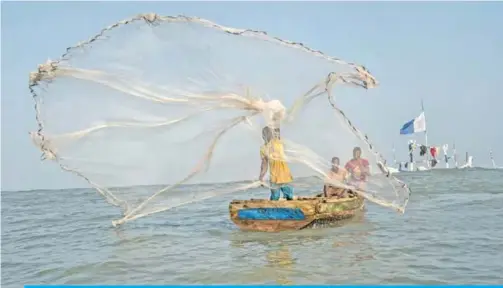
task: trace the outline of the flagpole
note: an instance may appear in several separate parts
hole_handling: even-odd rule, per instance
[[[426,118],[425,114],[424,107],[423,99],[421,99],[421,105],[422,113],[424,114],[425,130],[425,144],[423,144],[427,147],[426,160],[427,158],[427,163],[426,163],[428,168],[430,168],[429,153],[428,141],[427,130]]]
[[[453,158],[455,165],[455,167],[458,168],[457,153],[456,147],[455,145],[455,141],[453,144],[453,156],[454,160]]]
[[[493,166],[493,168],[497,168],[495,162],[494,158],[493,157],[492,149],[490,149],[489,154],[490,154],[490,158]]]
[[[425,121],[424,119],[425,123],[425,146],[428,146],[428,139],[427,132],[426,117],[424,117]],[[421,98],[421,107],[423,115],[425,113],[424,108],[423,100]]]

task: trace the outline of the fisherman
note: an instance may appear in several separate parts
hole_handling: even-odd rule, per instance
[[[367,159],[361,158],[361,148],[356,146],[353,150],[353,159],[352,159],[346,163],[345,168],[350,174],[350,183],[358,188],[363,188],[364,182],[366,182],[369,175],[370,177],[369,163]]]
[[[263,182],[264,177],[268,169],[270,174],[270,185],[271,191],[270,200],[276,201],[280,199],[281,193],[288,200],[293,200],[294,198],[293,194],[294,190],[290,184],[293,180],[290,170],[286,162],[283,143],[280,138],[280,129],[278,128],[273,129],[267,126],[262,129],[262,136],[264,143],[260,150],[261,160],[261,167],[259,181]]]
[[[331,170],[327,174],[327,182],[334,180],[344,184],[345,185],[349,175],[346,169],[340,166],[340,159],[337,157],[332,157],[332,166]],[[346,196],[346,189],[338,187],[333,186],[328,183],[325,183],[323,191],[324,193],[324,197],[333,197],[342,198]]]

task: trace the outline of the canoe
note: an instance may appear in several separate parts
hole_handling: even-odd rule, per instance
[[[298,230],[315,227],[321,225],[326,225],[354,217],[359,212],[364,210],[364,200],[361,196],[349,195],[353,197],[341,198],[327,198],[318,196],[314,197],[300,197],[297,199],[289,201],[273,201],[262,199],[240,200],[233,200],[229,206],[230,219],[242,230],[248,231],[277,232],[289,230]]]

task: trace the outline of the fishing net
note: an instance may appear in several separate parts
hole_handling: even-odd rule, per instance
[[[269,185],[258,180],[261,161],[259,151],[262,144],[262,127],[279,128],[285,151],[285,157],[294,177],[294,186],[304,179],[311,179],[312,191],[321,192],[324,183],[356,190],[368,200],[403,212],[407,202],[409,191],[406,185],[389,175],[379,154],[375,152],[368,138],[352,125],[335,98],[334,90],[344,91],[344,86],[366,89],[375,87],[378,83],[366,68],[331,57],[300,44],[269,36],[264,32],[223,27],[203,19],[184,17],[164,17],[153,14],[146,14],[111,25],[89,40],[69,48],[60,59],[42,64],[30,76],[30,89],[34,98],[38,131],[32,133],[33,142],[43,151],[42,157],[57,162],[62,168],[83,178],[112,204],[122,208],[123,216],[114,225],[185,204],[224,194]],[[339,156],[342,166],[353,157],[353,147],[359,147],[370,165],[370,175],[364,184],[357,187],[351,183],[327,179],[332,157]]]

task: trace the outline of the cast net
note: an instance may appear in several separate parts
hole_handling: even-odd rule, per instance
[[[360,90],[376,87],[377,82],[365,67],[343,61],[300,44],[272,37],[261,31],[230,29],[196,17],[164,17],[155,14],[144,14],[109,26],[97,35],[69,49],[58,61],[49,61],[30,74],[30,89],[35,100],[36,117],[40,130],[31,134],[35,143],[43,151],[43,158],[56,161],[62,169],[82,177],[111,204],[122,207],[123,217],[113,222],[115,225],[185,204],[224,194],[269,185],[258,180],[261,161],[259,149],[263,145],[262,127],[279,128],[285,151],[285,159],[294,177],[293,187],[311,178],[312,191],[322,192],[324,183],[356,190],[370,201],[404,212],[410,190],[404,184],[388,174],[383,161],[366,136],[349,121],[340,103],[346,103],[349,110],[358,105],[353,116],[362,116],[364,110],[366,120],[372,120],[371,109],[362,109],[361,105],[342,100],[346,96],[335,99],[334,91],[349,92],[344,86],[359,88]],[[331,158],[337,155],[342,166],[353,157],[353,147],[361,147],[362,157],[368,160],[370,174],[363,185],[326,178],[331,167]],[[264,197],[269,197],[264,188]]]

